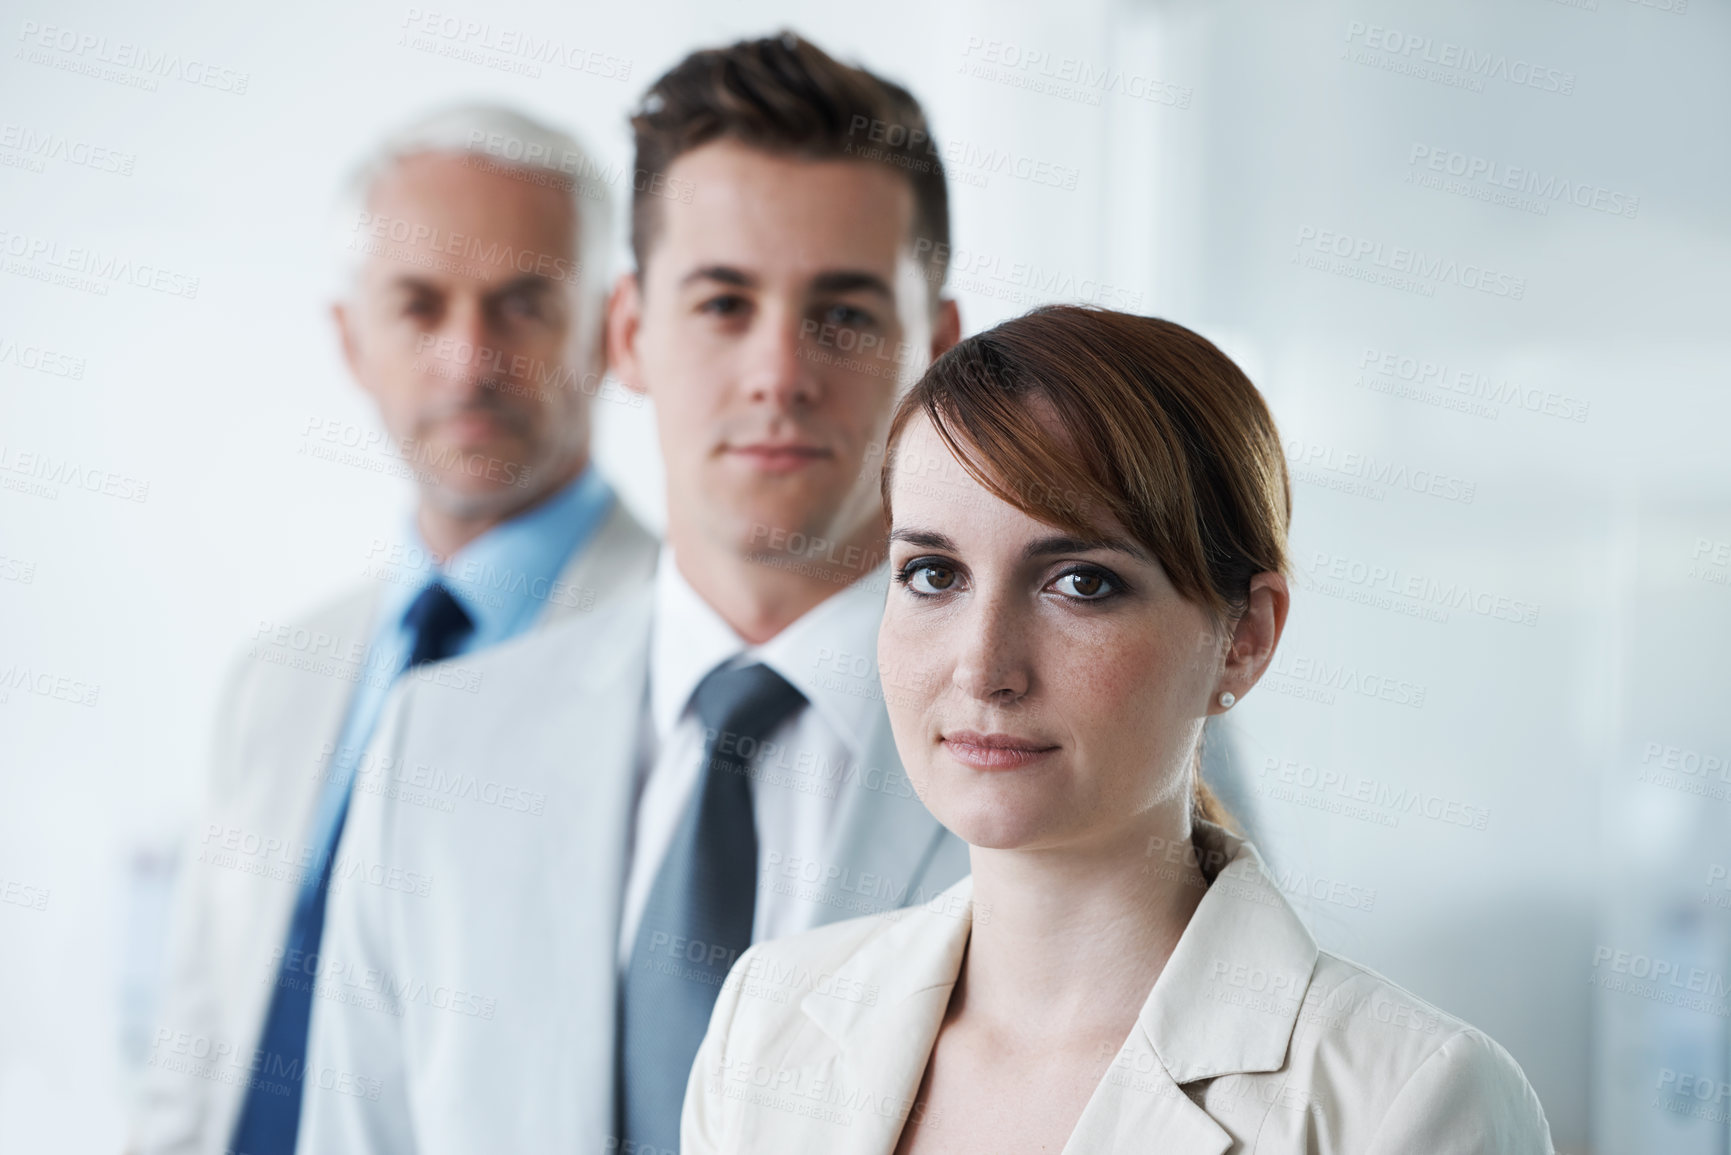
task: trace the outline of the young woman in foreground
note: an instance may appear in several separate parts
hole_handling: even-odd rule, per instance
[[[972,877],[920,907],[759,944],[740,959],[722,992],[688,1085],[682,1151],[886,1155],[1040,1152],[1527,1154],[1551,1151],[1544,1113],[1514,1060],[1492,1040],[1371,972],[1320,950],[1250,845],[1231,833],[1195,771],[1204,719],[1229,709],[1255,685],[1274,653],[1287,615],[1286,540],[1291,498],[1278,434],[1259,393],[1212,343],[1168,321],[1054,306],[968,339],[940,359],[902,403],[890,427],[884,498],[892,520],[889,587],[878,664],[899,753],[919,797],[971,849]]]

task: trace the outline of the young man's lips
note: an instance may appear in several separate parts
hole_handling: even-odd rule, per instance
[[[815,461],[828,459],[831,455],[828,450],[808,446],[790,445],[760,445],[731,446],[729,452],[742,458],[761,469],[772,472],[788,472],[802,468]]]
[[[1055,752],[1059,747],[1002,734],[982,734],[970,731],[958,731],[942,736],[941,740],[952,757],[965,764],[980,769],[1010,769],[1029,765]]]

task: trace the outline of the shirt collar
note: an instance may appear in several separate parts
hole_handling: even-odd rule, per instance
[[[661,547],[655,579],[655,606],[651,644],[651,709],[658,739],[665,744],[700,681],[711,670],[746,650],[745,643],[720,616],[694,591],[679,571],[671,546]]]
[[[671,546],[663,546],[656,575],[656,613],[652,645],[651,710],[657,733],[663,742],[681,718],[699,682],[724,661],[763,662],[793,685],[857,756],[863,754],[884,701],[876,669],[877,634],[887,582],[887,563],[836,592],[759,646],[750,647],[681,575]]]
[[[394,586],[381,606],[381,621],[397,625],[414,597],[435,580],[442,581],[475,623],[462,648],[472,651],[499,643],[525,630],[557,592],[557,577],[575,553],[593,535],[615,498],[610,486],[591,463],[570,482],[527,511],[486,531],[438,566],[411,517],[408,530],[409,554],[420,562],[410,580]]]

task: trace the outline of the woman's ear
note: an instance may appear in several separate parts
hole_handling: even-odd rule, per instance
[[[1221,713],[1230,707],[1221,703],[1222,694],[1232,694],[1231,703],[1241,699],[1260,679],[1271,661],[1282,634],[1290,603],[1289,589],[1285,578],[1278,573],[1265,572],[1255,575],[1251,580],[1246,608],[1233,627],[1222,670],[1209,706],[1209,714]]]

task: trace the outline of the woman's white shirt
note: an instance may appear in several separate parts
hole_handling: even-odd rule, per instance
[[[1194,837],[1204,869],[1222,864],[1063,1151],[1070,1155],[1118,1152],[1423,1155],[1549,1155],[1552,1149],[1543,1109],[1515,1061],[1489,1037],[1364,968],[1321,950],[1249,843],[1204,823]],[[989,919],[990,909],[975,910],[969,877],[930,903],[757,944],[739,959],[724,985],[690,1078],[682,1120],[683,1155],[827,1151],[839,1155],[891,1155],[915,1097],[957,977],[974,918]],[[967,1127],[967,1119],[931,1119],[936,1127]],[[1156,853],[1145,869],[1176,869]]]

